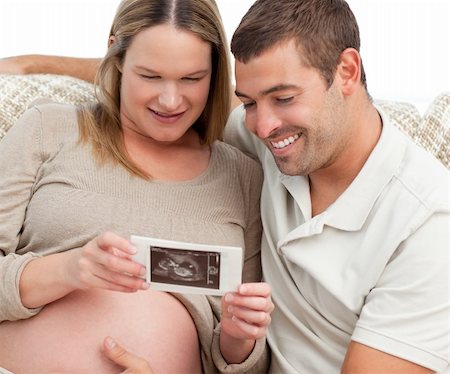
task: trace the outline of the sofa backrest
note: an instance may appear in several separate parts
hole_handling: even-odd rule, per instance
[[[66,76],[43,74],[35,75],[0,75],[0,140],[9,129],[35,99],[46,98],[53,101],[74,104],[81,104],[95,100],[93,85],[78,79]],[[376,101],[377,105],[387,113],[395,124],[418,144],[430,152],[448,168],[450,168],[450,92],[445,92],[435,98],[422,118],[417,109],[411,103],[388,101]]]

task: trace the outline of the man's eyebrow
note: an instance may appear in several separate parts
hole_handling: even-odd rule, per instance
[[[275,92],[291,89],[301,90],[302,89],[298,86],[293,84],[279,84],[261,92],[260,94],[261,96],[265,96]],[[249,98],[247,95],[236,90],[235,92],[236,96],[240,97]]]

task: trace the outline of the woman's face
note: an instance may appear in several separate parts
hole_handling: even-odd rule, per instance
[[[211,45],[203,40],[195,34],[188,31],[180,30],[168,24],[164,24],[145,29],[136,35],[126,53],[123,65],[119,67],[122,73],[120,111],[120,116],[125,138],[131,133],[156,141],[170,144],[175,143],[183,143],[186,133],[204,110],[208,97],[211,78]]]

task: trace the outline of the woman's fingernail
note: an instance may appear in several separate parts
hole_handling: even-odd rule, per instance
[[[135,254],[137,253],[137,249],[134,245],[130,245],[128,248],[128,249],[131,254]]]
[[[231,302],[233,300],[233,296],[230,294],[226,294],[225,297],[225,301],[227,302]]]
[[[140,270],[140,272],[139,272],[141,276],[142,276],[146,275],[146,270],[143,266]]]
[[[145,282],[141,285],[141,289],[144,290],[148,290],[150,287],[149,283]]]

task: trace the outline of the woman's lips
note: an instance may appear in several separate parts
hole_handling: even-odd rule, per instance
[[[151,109],[149,109],[150,111],[153,115],[155,117],[160,121],[166,123],[171,123],[175,122],[181,118],[184,114],[186,111],[174,113],[167,113],[161,112]]]

